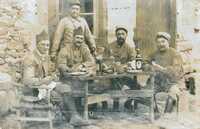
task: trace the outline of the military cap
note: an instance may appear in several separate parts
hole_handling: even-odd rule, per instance
[[[77,28],[73,30],[75,31],[73,32],[74,36],[77,35],[83,35],[83,29],[80,27]]]
[[[116,28],[115,32],[117,32],[119,30],[124,30],[127,34],[128,32],[128,30],[126,26],[122,25],[120,25],[116,26]]]
[[[169,34],[166,32],[158,32],[156,36],[156,39],[161,37],[164,38],[169,41],[171,38],[170,34]]]
[[[70,6],[75,5],[77,5],[81,6],[81,4],[79,0],[71,0],[70,2]]]
[[[44,29],[40,34],[36,35],[36,43],[38,43],[43,40],[49,40],[49,38],[48,34]]]

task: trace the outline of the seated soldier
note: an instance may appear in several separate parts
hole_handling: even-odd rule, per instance
[[[182,59],[179,53],[174,49],[170,47],[169,46],[169,42],[171,38],[171,37],[168,33],[164,32],[158,32],[156,38],[157,46],[158,50],[150,57],[151,63],[152,61],[152,66],[156,73],[155,80],[155,92],[156,96],[155,96],[157,103],[167,102],[166,103],[166,105],[161,105],[157,104],[156,108],[158,109],[159,108],[161,113],[166,112],[171,112],[176,99],[176,95],[179,95],[181,91],[181,87],[184,87],[184,84],[180,84],[183,83],[180,81],[183,74],[182,67]]]
[[[57,63],[58,70],[59,70],[61,74],[61,79],[65,73],[78,72],[85,72],[90,75],[96,73],[95,66],[95,62],[93,57],[90,52],[90,51],[86,45],[84,43],[84,39],[83,32],[81,28],[79,28],[74,30],[74,37],[73,44],[69,44],[64,47],[59,53]],[[80,124],[88,124],[88,121],[86,121],[82,120],[80,116],[78,114],[77,109],[75,105],[75,98],[73,98],[71,92],[68,92],[70,93],[64,95],[64,104],[67,109],[71,111],[72,117],[70,121],[71,123]],[[76,81],[71,82],[70,80],[65,80],[65,83],[69,83],[69,87],[70,86],[73,84],[71,83],[76,84]]]
[[[117,72],[120,73],[125,71],[124,67],[125,68],[126,68],[128,63],[134,60],[136,55],[135,50],[135,48],[130,46],[130,44],[126,42],[128,31],[125,26],[117,26],[115,32],[116,36],[116,40],[111,43],[106,47],[104,57],[109,59],[110,58],[114,61],[114,66],[113,66],[115,71],[113,72]],[[127,89],[128,87],[131,89],[139,89],[138,85],[134,85],[137,84],[135,79],[125,77],[123,78],[112,79],[111,81],[113,88],[118,90],[123,88]],[[116,100],[114,103],[114,109],[117,110],[118,106],[117,107],[118,103]],[[130,107],[130,102],[132,101],[127,101],[128,103],[124,105],[128,108]]]
[[[126,28],[127,27],[122,26],[118,26],[115,31],[117,40],[116,40],[111,43],[106,47],[104,57],[113,60],[114,64],[110,64],[113,65],[115,71],[113,72],[117,72],[120,73],[125,71],[124,67],[125,68],[126,68],[128,63],[134,60],[136,55],[135,50],[135,48],[130,46],[130,44],[126,42],[126,40],[128,32]],[[116,79],[118,80],[118,84],[126,85],[132,88],[130,84],[132,84],[132,82],[131,80],[127,78],[122,78],[124,79]],[[123,88],[122,87],[118,85],[117,87],[119,88]]]
[[[29,87],[30,86],[53,86],[52,89],[55,87],[55,83],[52,82],[52,80],[56,79],[56,76],[54,76],[50,75],[49,69],[50,59],[48,54],[49,48],[49,39],[48,35],[44,30],[43,32],[36,36],[36,47],[33,52],[32,52],[26,56],[24,60],[23,73],[23,84],[24,84]],[[44,99],[46,95],[46,90],[42,89],[36,89],[38,88],[31,90],[30,89],[24,90],[24,92],[25,94],[38,97],[38,100]]]
[[[89,49],[84,43],[84,39],[83,32],[82,28],[79,28],[74,30],[74,39],[73,44],[66,45],[66,47],[64,47],[64,49],[59,52],[57,63],[58,65],[58,69],[62,72],[60,73],[69,72],[84,72],[84,71],[91,75],[96,73],[95,68],[95,61],[93,57],[90,53]]]
[[[49,72],[50,68],[49,70],[50,59],[48,54],[49,48],[49,42],[48,35],[44,30],[42,33],[36,36],[36,47],[32,53],[28,54],[24,61],[23,79],[23,83],[27,86],[49,86],[53,89],[55,90],[51,92],[52,97],[53,96],[60,96],[60,97],[64,96],[63,99],[63,101],[69,103],[70,107],[74,110],[74,101],[71,101],[70,97],[66,97],[65,95],[71,91],[70,87],[66,84],[58,83],[60,82],[53,83],[53,81],[55,78],[55,76],[51,75]],[[30,95],[37,96],[38,98],[38,100],[44,99],[46,97],[46,93],[45,90],[35,88],[33,91],[28,89],[29,90],[24,90],[25,94]],[[71,123],[74,124],[88,124],[80,118],[77,112],[73,112],[75,113],[72,116]],[[54,86],[54,87],[51,86],[55,85]]]

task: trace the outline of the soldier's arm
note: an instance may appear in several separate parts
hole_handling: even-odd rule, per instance
[[[170,72],[172,73],[170,74],[172,74],[176,77],[181,77],[183,74],[183,69],[182,64],[183,66],[183,60],[180,54],[178,53],[174,53],[174,57],[172,66],[167,67],[167,71]]]
[[[133,47],[129,47],[128,50],[128,59],[129,61],[133,61],[134,60],[136,55],[135,48]]]
[[[23,79],[23,81],[24,85],[29,86],[39,86],[43,84],[47,84],[51,81],[51,77],[47,77],[42,79],[42,78],[35,77],[35,71],[36,71],[34,66],[34,62],[33,61],[29,59],[25,59],[24,64]]]
[[[67,65],[67,53],[66,55],[67,51],[64,51],[67,49],[63,49],[59,52],[57,62],[57,67],[59,70],[59,71],[63,73],[64,72],[65,72],[69,71],[69,67]]]
[[[90,50],[95,49],[96,49],[96,44],[95,43],[94,36],[92,35],[88,25],[85,19],[83,19],[83,21],[85,25],[84,24],[85,30],[85,40],[88,45],[90,49]]]
[[[111,52],[109,44],[107,44],[104,51],[103,56],[103,58],[107,58],[111,56]]]
[[[84,56],[83,54],[84,59],[84,63],[82,65],[86,68],[86,72],[87,70],[90,75],[95,75],[96,73],[96,65],[94,57],[92,56],[88,48],[86,48],[84,52]]]
[[[65,19],[62,19],[57,26],[57,28],[55,32],[52,44],[51,49],[51,55],[54,55],[55,56],[59,48],[61,40],[63,36],[65,23]]]
[[[35,72],[34,67],[33,68],[30,64],[30,66],[26,66],[24,67],[23,76],[23,84],[27,86],[29,86],[38,85],[36,86],[40,85],[40,79],[35,77],[34,72]]]
[[[90,63],[88,64],[93,64],[94,66],[95,62],[94,57],[92,56],[88,48],[86,46],[83,50],[84,63],[86,64]]]

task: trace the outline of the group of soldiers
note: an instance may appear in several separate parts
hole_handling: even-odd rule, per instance
[[[96,72],[96,48],[95,41],[90,31],[87,23],[84,18],[80,17],[80,10],[81,6],[80,2],[77,0],[70,4],[70,15],[62,19],[59,23],[56,30],[52,44],[50,49],[49,35],[44,31],[36,36],[36,47],[34,51],[27,55],[24,61],[23,80],[24,85],[29,86],[34,86],[49,85],[58,78],[55,72],[49,72],[49,65],[52,61],[56,64],[56,68],[59,74],[60,78],[66,73],[79,72],[87,72],[89,75],[94,76]],[[181,57],[177,51],[169,46],[171,36],[165,32],[158,32],[155,40],[157,44],[157,51],[148,59],[150,63],[146,65],[147,69],[152,70],[156,73],[155,80],[155,96],[159,98],[159,94],[163,92],[167,93],[167,98],[163,100],[158,99],[158,101],[167,101],[167,105],[164,106],[166,112],[170,112],[172,110],[176,95],[177,95],[181,92],[182,88],[180,85],[173,85],[179,83],[181,79],[182,73],[182,62]],[[118,26],[115,31],[116,36],[116,40],[111,43],[107,44],[104,53],[104,57],[110,57],[122,67],[135,60],[136,55],[135,48],[131,47],[129,43],[126,42],[128,31],[124,26]],[[52,92],[59,93],[63,99],[64,105],[71,113],[71,117],[70,124],[88,124],[88,121],[82,119],[76,109],[74,99],[71,94],[71,82],[67,83],[58,83],[55,87]],[[129,86],[129,84],[134,82],[129,79],[125,78],[120,80],[113,80],[118,81],[122,84],[120,85],[125,85]],[[31,94],[37,96],[40,94],[40,89],[35,89],[31,91],[24,91],[28,94]]]

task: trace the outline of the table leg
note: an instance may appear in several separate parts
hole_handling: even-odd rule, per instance
[[[149,99],[151,99],[150,102],[151,100],[150,109],[150,121],[153,122],[154,120],[154,97],[153,96]]]
[[[53,129],[53,124],[52,120],[51,109],[48,109],[48,111],[49,123],[50,129]],[[50,101],[51,97],[51,91],[52,90],[48,89],[48,106],[51,107],[51,99]]]
[[[83,83],[84,85],[85,94],[84,99],[84,119],[88,120],[88,81]]]
[[[154,95],[152,95],[150,99],[150,103],[151,101],[150,106],[150,119],[152,123],[154,120],[154,114],[155,116],[154,111],[154,103],[155,99],[154,101]],[[150,77],[151,80],[150,81],[151,85],[150,83],[151,87],[151,88],[154,92],[154,77],[153,73]]]

